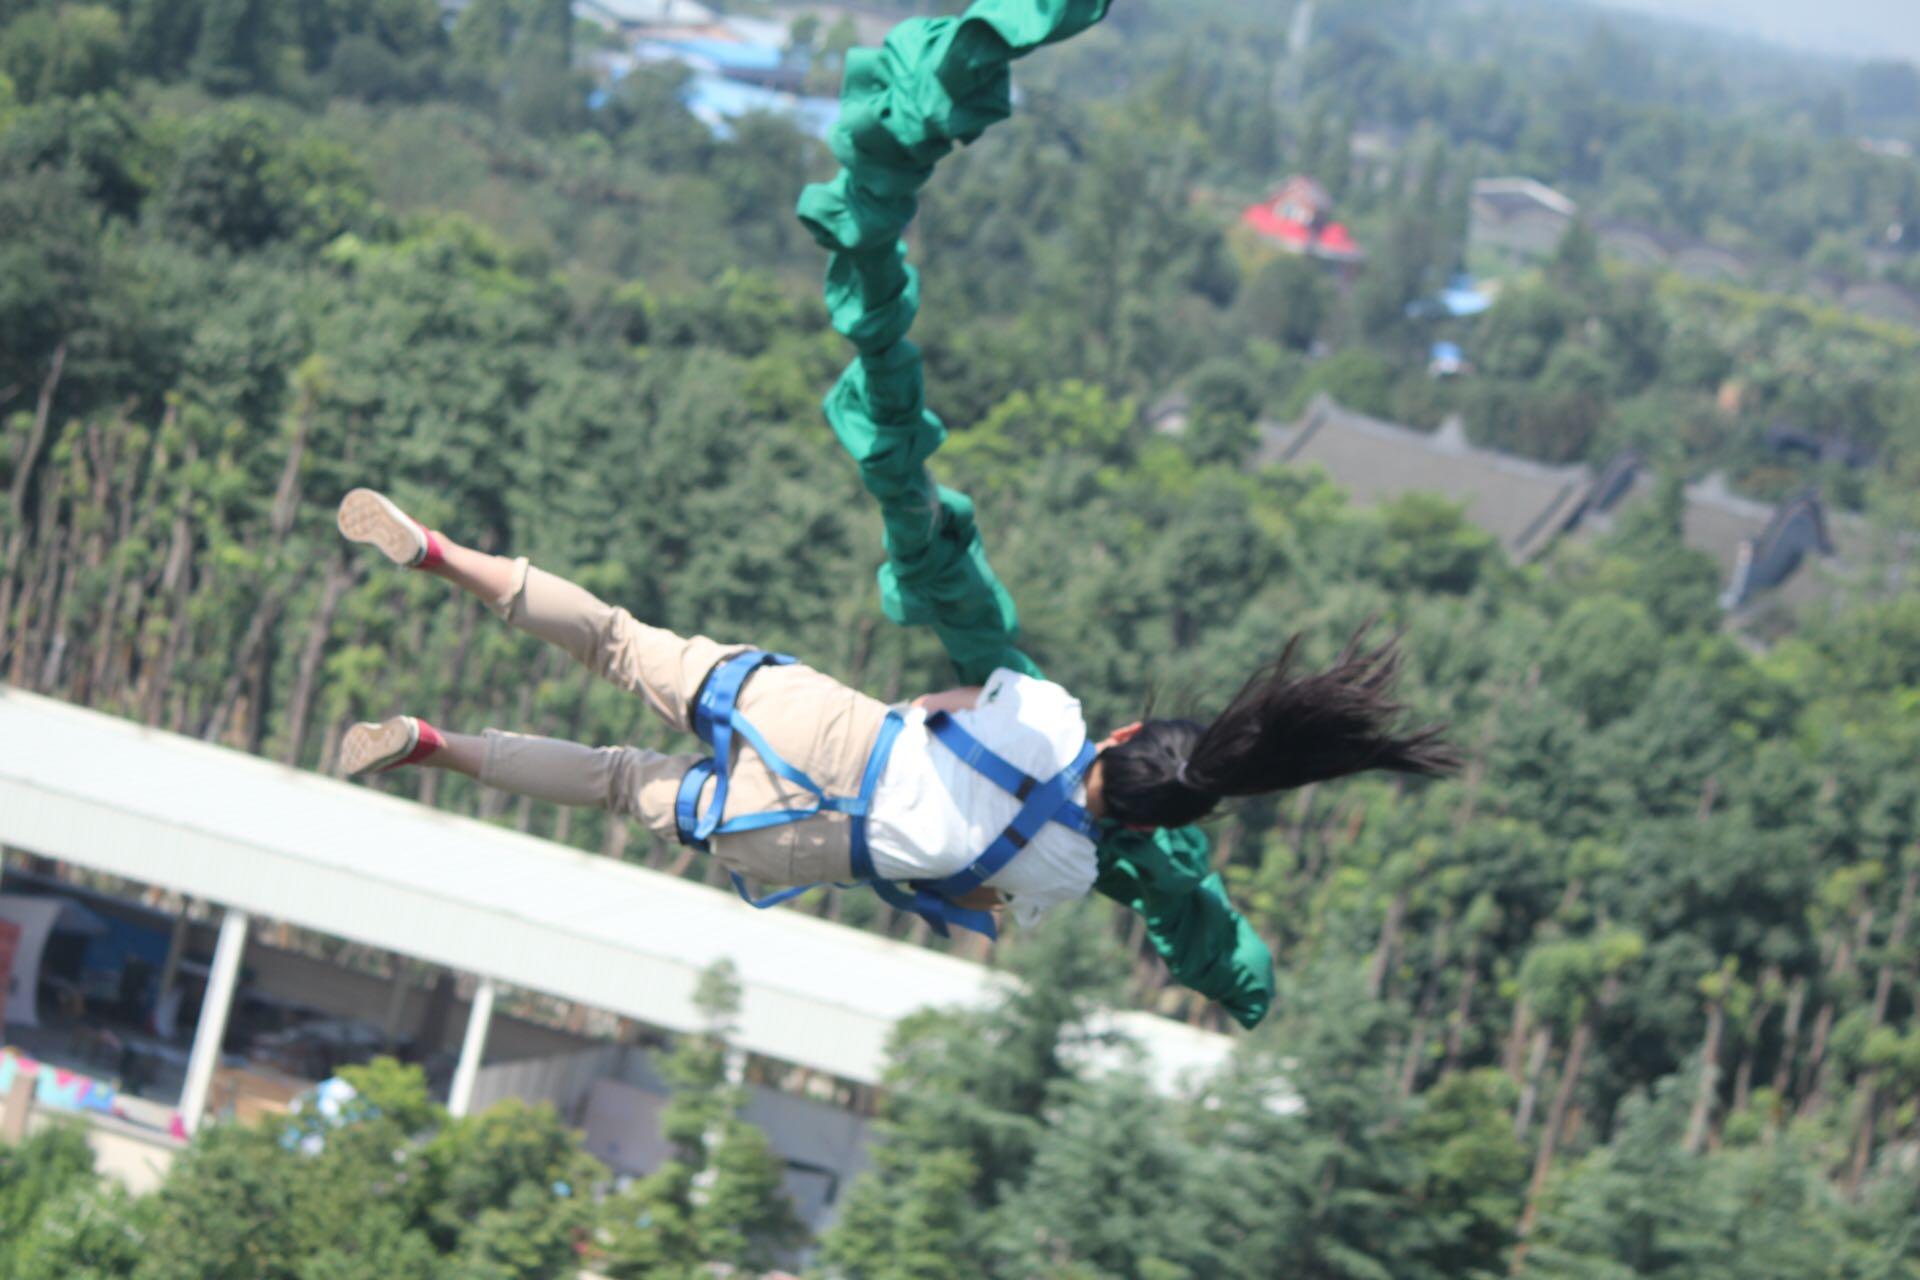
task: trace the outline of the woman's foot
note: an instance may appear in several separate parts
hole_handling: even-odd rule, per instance
[[[378,771],[382,772],[423,762],[446,744],[443,735],[424,720],[409,716],[396,716],[380,722],[364,722],[353,725],[341,741],[340,770],[349,776]]]
[[[442,548],[435,534],[400,510],[390,499],[371,489],[355,488],[341,500],[337,514],[337,527],[347,540],[373,545],[395,564],[429,570],[443,561]]]

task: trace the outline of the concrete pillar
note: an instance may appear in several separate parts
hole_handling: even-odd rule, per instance
[[[204,1116],[213,1074],[218,1062],[248,932],[249,918],[245,912],[229,907],[222,920],[209,979],[194,1038],[180,1108],[182,1123],[188,1135],[193,1134]]]
[[[462,1048],[450,1089],[448,1109],[451,1116],[460,1117],[466,1115],[470,1107],[477,1073],[481,1063],[492,1014],[495,992],[493,981],[483,976],[478,980],[470,1010]]]

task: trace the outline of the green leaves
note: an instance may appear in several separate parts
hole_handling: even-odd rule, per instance
[[[0,32],[0,74],[10,80],[18,98],[23,104],[105,91],[116,86],[126,59],[126,42],[118,13],[103,5],[60,4],[23,14]]]
[[[694,1001],[710,1024],[707,1033],[682,1035],[659,1066],[674,1093],[661,1115],[662,1134],[675,1147],[674,1157],[657,1170],[607,1198],[598,1215],[603,1257],[598,1268],[616,1280],[695,1280],[716,1263],[760,1272],[807,1239],[784,1187],[786,1162],[773,1150],[765,1134],[740,1117],[747,1095],[729,1069],[738,1052],[729,1048],[725,1038],[741,997],[732,964],[723,960],[702,973]]]
[[[232,107],[197,119],[184,131],[156,212],[165,230],[196,243],[245,253],[289,238],[319,245],[345,231],[365,228],[371,202],[364,178],[343,150],[314,136],[292,136],[266,114],[252,107]]]

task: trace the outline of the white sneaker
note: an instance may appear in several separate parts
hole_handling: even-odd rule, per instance
[[[427,557],[430,546],[427,531],[382,494],[370,489],[356,488],[345,495],[338,507],[337,525],[341,534],[350,541],[373,545],[395,564],[408,567],[419,566]]]
[[[419,722],[412,716],[395,716],[378,723],[368,722],[357,723],[347,730],[342,740],[339,765],[342,773],[351,776],[394,768],[405,761],[420,743]]]

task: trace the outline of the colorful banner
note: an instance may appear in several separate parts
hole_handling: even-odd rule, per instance
[[[89,1076],[41,1063],[13,1049],[0,1049],[0,1098],[7,1096],[19,1071],[37,1071],[35,1097],[37,1104],[63,1110],[114,1113],[117,1093],[113,1086]]]

